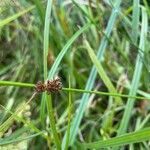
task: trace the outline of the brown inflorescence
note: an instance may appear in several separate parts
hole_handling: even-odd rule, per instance
[[[47,92],[56,92],[62,89],[62,85],[61,80],[58,76],[56,79],[52,80],[48,80],[47,83]]]
[[[40,81],[39,80],[35,86],[35,90],[38,94],[39,93],[46,91],[46,85],[44,84]]]
[[[35,90],[38,94],[39,93],[47,91],[48,93],[53,92],[57,92],[62,89],[62,83],[60,78],[58,76],[56,79],[52,80],[47,80],[46,84],[41,82],[42,81],[37,82],[37,84],[35,86]]]

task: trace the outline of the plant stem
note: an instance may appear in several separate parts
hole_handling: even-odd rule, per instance
[[[16,86],[28,88],[31,88],[35,86],[35,84],[27,83],[17,82],[11,81],[7,81],[1,80],[0,82],[0,86]]]
[[[131,95],[131,96],[123,94],[115,93],[111,93],[99,91],[92,91],[80,89],[68,88],[62,88],[62,91],[74,92],[83,93],[97,94],[97,95],[112,96],[117,97],[128,98],[143,99],[150,100],[150,97],[134,96]],[[0,86],[16,86],[28,88],[32,88],[35,87],[35,84],[27,83],[18,82],[6,81],[0,81]]]
[[[53,133],[54,139],[54,141],[58,150],[60,150],[61,149],[60,144],[61,146],[57,131],[55,121],[53,108],[52,104],[51,95],[46,94],[47,109],[50,121],[50,125]]]

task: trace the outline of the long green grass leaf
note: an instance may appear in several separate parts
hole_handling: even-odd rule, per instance
[[[46,81],[47,77],[47,58],[48,54],[49,42],[49,37],[50,23],[51,14],[52,0],[48,0],[47,4],[46,13],[45,19],[44,34],[44,43],[43,47],[44,45],[43,50],[44,50],[43,53],[43,59],[44,73],[44,81]]]
[[[106,48],[108,42],[107,39],[109,38],[114,25],[117,17],[119,8],[120,8],[121,0],[116,0],[116,2],[112,11],[111,15],[109,19],[108,24],[106,28],[105,35],[102,39],[97,55],[97,56],[100,61],[103,57],[104,52]],[[81,99],[80,104],[75,115],[75,117],[72,123],[70,136],[71,140],[70,139],[70,144],[74,144],[73,143],[75,140],[80,123],[87,105],[88,104],[89,94],[83,94],[82,98]],[[97,72],[95,67],[92,68],[92,69],[86,85],[85,90],[91,90],[93,88],[94,82],[96,78]],[[66,134],[64,138],[63,137],[63,142],[67,141],[66,140]]]
[[[110,80],[101,64],[98,60],[98,59],[95,54],[94,52],[87,41],[85,39],[84,41],[85,45],[87,48],[87,50],[91,59],[97,70],[102,80],[106,86],[108,88],[109,92],[113,93],[117,93],[116,89],[115,88]],[[119,98],[117,97],[115,98],[117,103],[121,103],[123,101]]]
[[[85,143],[82,145],[86,148],[95,149],[107,148],[111,147],[120,146],[127,145],[133,143],[137,143],[145,141],[148,141],[150,138],[150,128],[146,128],[144,129],[139,131],[133,132],[126,134],[125,134],[121,136],[115,137],[107,140],[94,142],[92,143]]]
[[[55,61],[49,72],[48,79],[53,79],[54,76],[58,68],[58,66],[59,66],[62,59],[70,47],[73,43],[80,35],[81,34],[86,31],[90,26],[91,28],[91,23],[87,23],[87,24],[80,28],[70,39],[63,48],[60,52]]]
[[[55,121],[53,108],[52,103],[51,95],[46,94],[46,101],[47,105],[48,117],[49,115],[51,129],[54,137],[54,141],[58,150],[62,149],[60,148],[61,146],[59,138],[56,127]]]
[[[139,53],[137,57],[135,69],[132,82],[131,84],[131,88],[129,94],[130,95],[136,95],[140,79],[141,76],[143,63],[142,59],[143,58],[144,54],[145,53],[140,53],[140,50]],[[118,131],[118,135],[120,135],[126,132],[128,125],[132,110],[133,109],[134,103],[135,100],[131,98],[129,98],[127,104],[126,103],[126,107],[120,126]],[[146,15],[145,10],[142,6],[142,26],[140,40],[139,48],[144,52],[145,48],[145,43],[147,32],[147,25],[148,27],[147,20],[147,13]],[[142,56],[142,58],[140,57]]]
[[[79,36],[81,34],[87,30],[91,25],[91,23],[89,23],[87,24],[77,31],[70,39],[63,48],[57,57],[54,63],[49,72],[48,80],[49,79],[53,79],[54,76],[58,68],[58,66],[59,66],[62,59],[68,50],[69,48],[72,44]],[[45,95],[43,95],[41,106],[41,112],[40,117],[41,115],[41,120],[44,120],[45,108]]]
[[[56,127],[54,114],[53,110],[52,101],[51,95],[48,95],[45,91],[44,94],[41,105],[41,110],[43,117],[40,118],[44,118],[45,103],[47,106],[48,115],[50,122],[51,130],[54,138],[54,142],[56,145],[57,149],[60,149],[60,142],[57,131]],[[48,0],[47,5],[45,19],[44,36],[44,45],[43,58],[44,74],[44,81],[46,81],[47,77],[47,58],[48,54],[49,40],[49,36],[50,24],[49,26],[51,16],[52,0]],[[42,121],[44,121],[43,119]]]

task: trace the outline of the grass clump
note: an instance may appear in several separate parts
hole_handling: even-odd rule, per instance
[[[150,116],[149,107],[150,94],[149,65],[149,17],[150,7],[147,0],[142,1],[136,0],[132,2],[119,0],[113,1],[54,1],[50,0],[44,1],[37,0],[27,1],[12,1],[8,0],[0,2],[0,61],[0,99],[0,149],[56,149],[60,150],[75,149],[100,149],[104,148],[111,149],[149,149],[150,128],[149,125]],[[57,82],[58,76],[62,81]],[[62,88],[59,86],[62,82]]]

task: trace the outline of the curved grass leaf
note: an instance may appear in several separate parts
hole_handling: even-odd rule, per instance
[[[87,30],[91,25],[91,23],[87,23],[86,25],[81,28],[79,28],[81,29],[77,31],[70,39],[63,48],[60,52],[55,61],[49,72],[48,79],[53,79],[54,76],[58,68],[58,66],[59,66],[62,59],[68,50],[69,48],[72,44],[79,36],[81,34]]]

